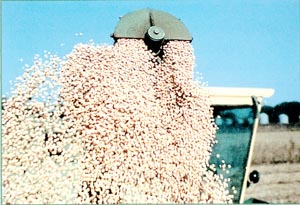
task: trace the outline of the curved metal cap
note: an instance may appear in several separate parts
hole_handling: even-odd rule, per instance
[[[174,16],[168,13],[162,11],[149,9],[143,9],[137,11],[131,12],[122,17],[118,23],[112,36],[116,40],[119,38],[135,38],[144,39],[147,32],[150,27],[155,26],[160,28],[164,34],[164,40],[183,40],[192,41],[192,37],[189,32],[185,25],[178,19]]]

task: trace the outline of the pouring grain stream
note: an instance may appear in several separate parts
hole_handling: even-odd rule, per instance
[[[59,64],[58,58],[52,58],[48,63],[38,63],[35,70],[31,71],[32,75],[27,75],[16,90],[14,96],[7,101],[3,113],[3,176],[4,202],[9,203],[54,203],[58,202],[73,203],[184,203],[230,202],[232,198],[227,189],[227,184],[207,168],[216,130],[209,101],[208,93],[196,83],[192,81],[194,62],[193,50],[189,41],[169,41],[164,46],[164,55],[160,63],[152,52],[148,50],[143,40],[131,39],[119,39],[114,46],[102,46],[91,44],[80,44],[75,46],[60,69],[51,69]],[[38,96],[45,96],[37,86],[48,82],[58,87],[57,92],[49,94],[49,100],[46,104],[38,103]]]

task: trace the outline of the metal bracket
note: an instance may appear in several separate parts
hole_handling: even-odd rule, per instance
[[[258,108],[258,104],[259,104],[256,96],[251,96],[253,104],[253,109],[254,119],[258,118],[259,116]]]

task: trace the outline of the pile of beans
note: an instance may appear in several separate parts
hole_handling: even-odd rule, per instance
[[[12,97],[8,98],[3,105],[2,116],[2,176],[3,202],[6,204],[22,204],[33,203],[37,204],[46,203],[73,203],[77,197],[77,191],[81,180],[79,174],[81,170],[80,164],[73,161],[80,161],[80,154],[81,144],[80,140],[76,139],[75,133],[70,124],[61,118],[64,114],[63,106],[59,99],[59,69],[60,59],[55,56],[47,57],[44,62],[41,57],[36,56],[33,66],[27,67],[22,77],[18,78],[12,93]]]
[[[33,66],[27,70],[17,86],[14,95],[4,104],[3,119],[3,189],[5,203],[115,203],[208,203],[231,202],[232,198],[228,191],[228,185],[207,167],[214,140],[216,129],[212,116],[208,93],[198,84],[192,81],[194,64],[193,49],[188,41],[171,41],[164,44],[162,59],[147,49],[143,40],[133,39],[119,39],[114,46],[102,46],[91,44],[78,44],[68,56],[66,61],[61,62],[55,55],[45,62],[38,58]]]

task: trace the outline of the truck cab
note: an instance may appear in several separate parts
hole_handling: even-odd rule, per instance
[[[261,203],[264,202],[257,199],[245,199],[245,191],[248,186],[259,181],[259,172],[255,170],[250,173],[250,168],[253,150],[258,123],[259,115],[261,108],[263,98],[269,97],[273,95],[274,89],[251,88],[236,88],[214,87],[207,87],[210,96],[215,122],[218,128],[216,135],[216,144],[214,144],[209,164],[214,164],[214,172],[219,175],[221,179],[226,180],[229,186],[229,193],[234,196],[233,203],[254,203],[256,202]]]

